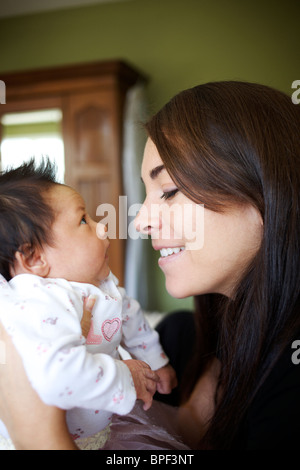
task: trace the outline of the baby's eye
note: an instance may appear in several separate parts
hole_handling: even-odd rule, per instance
[[[87,221],[85,216],[83,216],[81,220],[80,224],[87,224]]]

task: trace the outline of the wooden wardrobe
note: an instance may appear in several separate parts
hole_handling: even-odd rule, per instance
[[[123,131],[125,98],[128,90],[138,82],[146,80],[145,76],[138,71],[122,61],[106,61],[91,63],[11,73],[1,74],[0,79],[4,81],[6,86],[6,104],[0,105],[0,116],[6,113],[58,108],[62,110],[62,131],[65,154],[65,183],[73,187],[81,193],[86,202],[88,212],[96,220],[100,220],[96,216],[97,207],[103,203],[111,204],[116,208],[117,236],[118,234],[119,206],[119,196],[123,195],[122,172]],[[120,285],[124,285],[125,239],[111,239],[109,254],[111,269],[120,281]]]

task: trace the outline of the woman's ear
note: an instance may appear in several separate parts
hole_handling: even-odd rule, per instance
[[[47,277],[50,268],[47,259],[43,250],[38,247],[34,249],[28,245],[23,245],[20,250],[16,252],[15,257],[15,261],[13,269],[11,270],[11,274],[14,276],[18,274],[27,273],[36,275],[42,277]]]

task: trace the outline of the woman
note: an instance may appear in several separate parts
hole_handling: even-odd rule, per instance
[[[203,448],[296,448],[297,426],[300,420],[300,369],[291,361],[293,341],[300,337],[300,108],[294,105],[289,97],[268,87],[242,82],[224,82],[202,85],[185,91],[174,97],[146,126],[149,138],[145,152],[142,170],[147,196],[136,222],[139,231],[151,235],[153,248],[161,250],[159,264],[165,275],[167,291],[175,297],[195,296],[197,309],[195,319],[197,325],[196,350],[192,357],[194,361],[189,371],[190,383],[185,383],[185,413],[188,417],[188,429],[194,419],[193,444]],[[195,215],[197,205],[204,204],[204,243],[193,244],[185,235],[184,209],[180,210],[185,204],[193,206]],[[181,351],[190,339],[182,335],[182,316],[176,349]],[[171,213],[176,204],[173,218],[165,216],[167,209],[152,211],[162,198]],[[170,337],[175,320],[170,316],[165,336]],[[166,348],[162,337],[166,352],[172,357],[172,350]],[[197,234],[203,228],[198,220]],[[204,408],[200,409],[204,394]],[[163,232],[171,235],[164,238]]]
[[[296,449],[297,427],[300,417],[300,371],[291,359],[294,340],[300,337],[300,246],[300,108],[292,104],[290,98],[280,92],[261,85],[236,82],[221,82],[203,85],[184,91],[172,99],[146,126],[149,137],[145,151],[142,170],[147,196],[136,222],[136,229],[151,236],[154,249],[161,250],[159,264],[165,275],[167,291],[176,298],[195,296],[196,311],[194,317],[185,314],[169,316],[160,330],[164,348],[179,372],[182,391],[180,406],[182,431],[192,448],[229,449]],[[187,345],[195,343],[195,349],[187,352]]]
[[[70,436],[66,425],[65,412],[54,407],[49,407],[43,404],[31,387],[25,374],[22,362],[15,349],[9,336],[0,323],[0,340],[5,346],[5,364],[0,364],[0,419],[5,422],[7,428],[17,450],[78,450],[74,444]],[[22,390],[22,400],[20,400],[20,390]]]

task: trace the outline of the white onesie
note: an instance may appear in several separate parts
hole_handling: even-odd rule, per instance
[[[151,329],[137,301],[126,296],[125,290],[117,286],[117,280],[112,274],[97,288],[93,285],[66,281],[62,279],[48,279],[29,274],[20,274],[8,282],[0,274],[0,321],[10,335],[17,350],[22,358],[27,376],[43,402],[67,410],[67,421],[69,429],[74,439],[87,437],[97,433],[109,424],[112,414],[124,415],[131,411],[136,401],[136,394],[130,371],[120,358],[118,349],[121,344],[133,357],[147,362],[153,370],[159,369],[169,362],[159,343],[157,332]],[[80,323],[83,311],[83,298],[90,295],[97,296],[90,330],[86,340],[82,335]],[[0,422],[0,434],[4,437],[8,437],[4,424]]]

